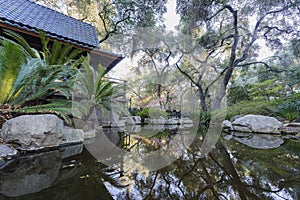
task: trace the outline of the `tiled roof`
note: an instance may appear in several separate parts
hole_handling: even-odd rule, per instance
[[[92,48],[100,47],[100,46],[95,28],[90,24],[81,21],[58,12],[49,8],[40,5],[35,3],[28,0],[0,0],[0,22],[4,23],[20,28],[35,32],[38,32],[38,30],[42,30],[46,32],[49,37],[55,38],[78,45],[83,47]]]

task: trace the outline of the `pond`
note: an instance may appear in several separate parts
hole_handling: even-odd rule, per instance
[[[206,138],[201,133],[193,134],[196,128],[182,129],[174,127],[163,130],[162,127],[143,128],[139,127],[132,127],[130,131],[107,129],[103,133],[99,133],[94,140],[88,141],[84,144],[61,148],[48,152],[23,156],[5,163],[0,163],[0,199],[57,199],[61,200],[68,199],[76,200],[87,199],[214,199],[300,199],[300,181],[299,142],[286,139],[282,139],[278,136],[247,134],[222,135],[211,144],[211,148],[203,154]],[[180,141],[187,146],[179,145]]]

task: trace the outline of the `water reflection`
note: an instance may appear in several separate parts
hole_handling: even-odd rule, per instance
[[[0,188],[1,190],[0,199],[21,199],[19,200],[27,199],[29,200],[36,199],[50,200],[57,199],[61,200],[68,199],[113,199],[105,187],[104,182],[109,182],[113,187],[117,188],[122,186],[118,184],[118,180],[114,180],[111,176],[116,171],[107,170],[105,166],[101,163],[96,162],[95,160],[82,145],[80,146],[64,147],[63,149],[35,155],[23,157],[7,164],[4,168],[0,170]],[[75,153],[74,148],[77,147],[77,152],[77,156],[64,157]],[[78,152],[81,147],[82,152]]]
[[[252,150],[231,140],[227,144],[221,140],[216,144],[216,148],[204,158],[200,157],[199,147],[202,143],[201,139],[196,139],[189,151],[168,167],[149,174],[137,171],[133,172],[125,173],[130,184],[129,189],[119,191],[114,193],[116,199],[127,196],[130,199],[232,199],[298,199],[300,185],[299,178],[299,162],[298,157],[293,157],[282,149],[266,152],[259,150]]]
[[[255,134],[249,133],[251,134],[243,133],[233,133],[233,138],[237,141],[246,145],[253,148],[262,149],[268,149],[277,148],[284,143],[284,141],[281,137],[277,135],[259,134]]]
[[[25,194],[38,192],[46,188],[50,187],[55,180],[59,172],[60,167],[61,163],[61,155],[59,151],[54,151],[48,153],[22,158],[15,160],[9,164],[9,166],[4,168],[1,172],[0,187],[0,193],[4,194],[5,196],[12,197],[20,196]]]
[[[164,131],[154,135],[148,130],[143,130],[128,134],[123,133],[116,129],[107,130],[102,135],[98,134],[94,142],[86,145],[81,154],[63,158],[61,152],[56,151],[22,161],[17,161],[1,170],[0,186],[2,195],[0,199],[10,199],[7,197],[16,197],[15,199],[114,199],[252,199],[298,199],[300,192],[300,181],[299,143],[287,140],[277,148],[263,149],[248,146],[234,139],[226,140],[221,137],[208,154],[203,158],[201,147],[204,141],[203,136],[199,135],[194,138],[191,145],[183,150],[172,164],[156,171],[151,171],[128,157],[134,155],[140,156],[145,151],[163,147],[153,142],[154,137],[163,143],[170,137],[182,136],[190,133],[194,129],[175,129]],[[97,150],[103,159],[115,159],[114,165],[106,166],[99,162],[87,149],[98,148],[103,147]],[[110,152],[115,150],[107,148],[107,143],[111,143],[115,146],[126,149],[127,154],[121,154],[115,157],[102,152]],[[24,189],[24,184],[28,184],[28,188],[33,188],[32,185],[40,185],[40,188],[34,190]],[[186,142],[182,137],[178,137],[177,143]],[[150,139],[151,143],[146,140],[138,140],[137,137]],[[41,178],[25,179],[31,177],[41,176]],[[148,160],[143,162],[152,162]]]

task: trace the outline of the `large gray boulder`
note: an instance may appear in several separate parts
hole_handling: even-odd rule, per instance
[[[235,119],[232,123],[232,127],[234,131],[245,132],[264,133],[280,133],[280,128],[282,127],[282,123],[275,118],[267,116],[257,115],[245,115],[245,116]]]
[[[193,121],[189,118],[181,118],[179,121],[180,124],[193,124]]]
[[[141,121],[141,117],[139,116],[128,116],[130,117],[126,118],[126,124],[129,125],[138,125],[142,124]]]
[[[167,121],[164,117],[160,116],[159,118],[145,118],[145,121],[143,121],[147,124],[162,125],[164,125]]]
[[[170,125],[179,125],[180,123],[179,119],[168,119],[165,124]]]
[[[25,115],[21,116],[11,119],[4,123],[1,132],[0,137],[7,143],[11,143],[18,144],[20,149],[26,150],[39,149],[50,147],[59,146],[62,141],[62,133],[64,128],[63,121],[55,115],[51,114],[44,114],[42,115]]]
[[[131,125],[126,127],[127,132],[132,133],[136,133],[140,132],[142,127],[140,126],[142,125]]]
[[[6,157],[8,157],[17,155],[18,152],[14,149],[4,144],[0,144],[0,159]]]
[[[233,130],[233,128],[232,124],[229,120],[225,120],[224,122],[223,120],[222,126],[224,130]]]
[[[63,159],[69,157],[79,154],[83,151],[83,143],[80,143],[80,144],[65,146],[60,147],[59,150],[61,153],[61,155]]]
[[[84,131],[81,129],[75,129],[70,127],[64,126],[62,133],[63,136],[61,137],[63,138],[61,144],[69,144],[82,143],[84,140]]]
[[[92,129],[90,130],[84,131],[84,139],[90,139],[95,137],[96,136],[96,132],[98,132],[94,129]]]
[[[282,132],[286,134],[294,134],[292,135],[300,134],[300,123],[298,122],[294,122],[292,123],[284,124],[282,128],[280,129],[281,131]]]
[[[110,127],[125,127],[126,126],[125,122],[126,124],[126,120],[115,120],[117,121],[112,121],[110,125]]]

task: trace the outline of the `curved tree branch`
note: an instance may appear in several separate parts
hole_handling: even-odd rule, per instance
[[[237,64],[245,60],[248,56],[249,51],[251,47],[257,39],[259,30],[259,28],[264,19],[269,15],[281,12],[290,7],[288,6],[286,6],[282,8],[281,9],[268,12],[261,17],[259,19],[256,23],[250,42],[248,43],[246,47],[243,51],[242,56],[235,61],[235,65],[239,65]]]

